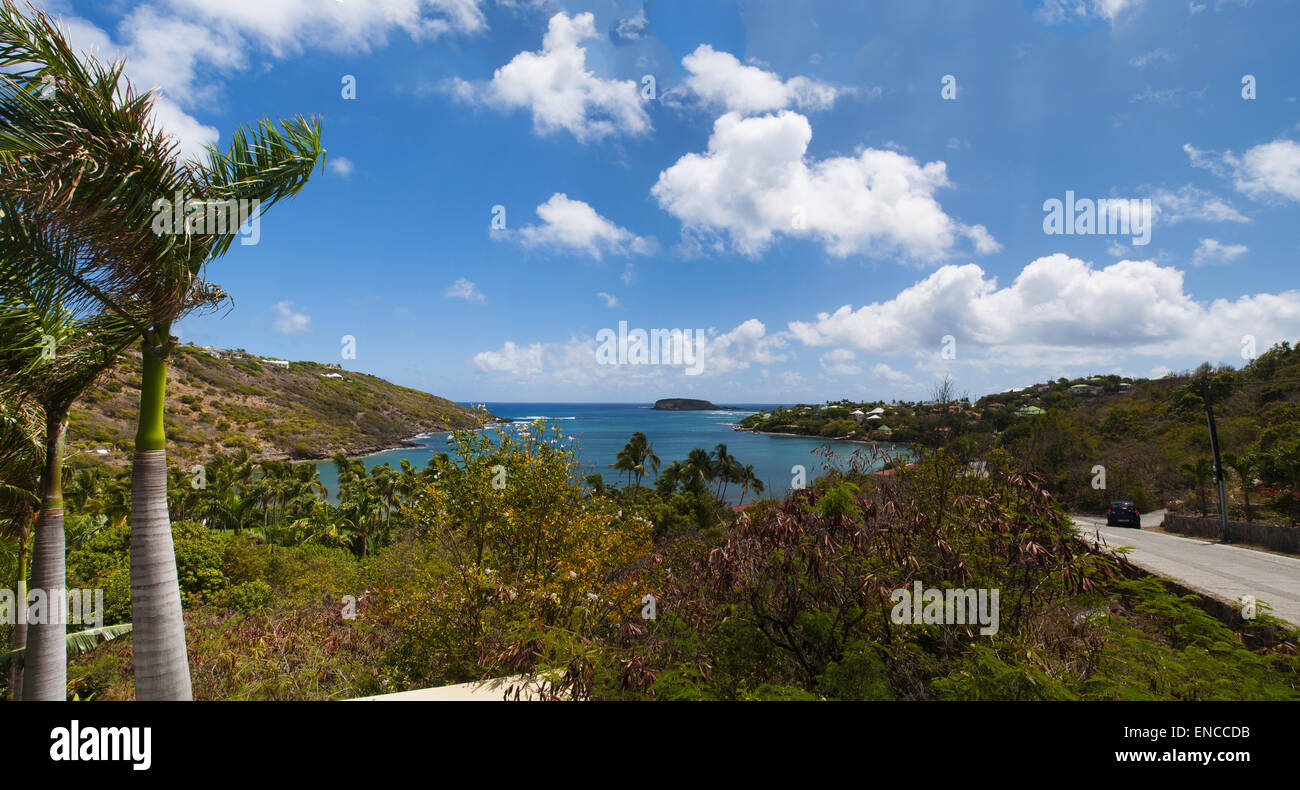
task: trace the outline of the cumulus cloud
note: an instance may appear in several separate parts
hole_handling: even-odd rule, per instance
[[[457,279],[454,283],[445,290],[443,294],[445,298],[456,298],[474,302],[485,302],[485,297],[477,287],[476,284],[462,277]]]
[[[544,247],[587,255],[598,260],[605,254],[619,255],[648,254],[654,249],[654,240],[638,236],[597,213],[588,203],[568,198],[565,193],[556,193],[544,203],[537,207],[537,213],[543,224],[525,226],[518,231],[518,237],[525,246]]]
[[[535,132],[542,137],[566,130],[581,142],[598,140],[614,134],[639,135],[651,130],[651,122],[642,104],[637,81],[600,78],[587,68],[587,52],[579,42],[604,38],[596,32],[593,14],[589,12],[571,16],[559,12],[550,18],[541,51],[520,52],[510,62],[496,70],[490,82],[480,87],[459,79],[442,82],[442,90],[463,101],[482,102],[502,110],[524,109],[532,114]]]
[[[1192,165],[1231,179],[1236,189],[1254,199],[1264,201],[1289,201],[1300,202],[1300,143],[1287,139],[1280,139],[1252,147],[1239,157],[1228,151],[1221,155],[1211,151],[1204,151],[1185,143],[1184,148]]]
[[[710,334],[702,349],[703,366],[706,375],[720,375],[747,368],[753,365],[767,365],[787,360],[788,356],[780,351],[787,342],[784,334],[768,335],[764,324],[757,319],[750,318],[727,333]]]
[[[277,303],[272,306],[272,312],[275,317],[272,324],[274,331],[284,334],[293,335],[304,334],[310,330],[311,317],[304,312],[298,312],[292,309],[293,302],[286,300]]]
[[[389,33],[400,30],[419,40],[450,33],[472,33],[487,29],[478,0],[368,0],[364,2],[333,3],[316,0],[222,0],[164,0],[131,8],[121,19],[112,35],[88,19],[71,14],[60,2],[37,3],[58,15],[74,49],[104,60],[126,60],[126,74],[139,90],[159,90],[154,119],[178,141],[183,157],[198,157],[206,145],[219,141],[217,129],[199,122],[192,113],[219,100],[220,84],[212,75],[229,75],[246,69],[261,52],[278,59],[317,47],[341,51],[367,50],[386,44]]]
[[[1212,238],[1205,238],[1200,240],[1199,246],[1195,251],[1193,257],[1194,264],[1199,265],[1214,263],[1229,263],[1246,254],[1249,248],[1245,245],[1223,244]]]
[[[682,63],[688,73],[681,88],[707,105],[742,114],[752,114],[796,107],[805,110],[820,110],[829,108],[836,99],[837,89],[833,86],[801,76],[782,81],[778,75],[755,66],[743,64],[730,53],[714,50],[709,44],[700,44],[695,51],[683,58]],[[665,98],[671,101],[679,95],[674,92]]]
[[[518,345],[512,341],[506,341],[500,350],[479,352],[472,358],[472,365],[481,371],[493,373],[501,373],[519,377],[535,376],[543,370],[544,344],[536,343],[526,347]]]
[[[812,129],[806,117],[788,110],[776,114],[743,119],[738,113],[728,113],[716,120],[706,153],[689,153],[661,173],[651,192],[661,207],[679,219],[688,235],[729,239],[736,251],[755,257],[781,235],[816,239],[836,258],[856,254],[881,255],[897,252],[930,262],[950,255],[959,237],[968,237],[978,252],[992,252],[1000,247],[983,226],[965,226],[946,215],[933,195],[949,185],[944,162],[918,163],[915,159],[893,151],[865,148],[856,156],[817,160],[806,157]]]
[[[691,331],[691,343],[680,364],[606,364],[601,361],[602,342],[593,336],[572,337],[564,342],[521,344],[509,340],[501,349],[481,352],[472,357],[471,365],[481,372],[499,374],[509,378],[544,376],[547,380],[574,387],[646,388],[726,375],[756,367],[761,368],[790,359],[792,355],[784,350],[788,343],[786,333],[769,334],[761,320],[748,319],[727,332],[701,329]],[[630,339],[634,329],[623,326],[630,351],[638,341]],[[619,329],[609,328],[616,338]],[[688,368],[696,370],[696,374],[687,374]]]
[[[1112,356],[1119,353],[1202,356],[1208,353],[1236,355],[1242,333],[1251,333],[1265,343],[1293,337],[1300,326],[1300,291],[1242,296],[1234,301],[1197,302],[1185,291],[1182,271],[1150,261],[1123,260],[1099,269],[1086,262],[1059,253],[1030,262],[1006,288],[975,264],[944,266],[891,299],[855,308],[847,304],[814,320],[790,322],[789,333],[805,345],[842,347],[874,353],[909,354],[938,350],[944,335],[954,335],[960,348],[978,348],[999,361],[1032,364],[1079,360],[1080,352]]]

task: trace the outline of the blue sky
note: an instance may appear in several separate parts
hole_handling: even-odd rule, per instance
[[[1250,349],[1299,338],[1300,118],[1295,5],[1277,0],[1034,0],[998,2],[560,2],[516,0],[155,0],[140,3],[49,1],[79,47],[126,61],[133,81],[159,90],[158,119],[191,152],[259,116],[323,116],[329,163],[297,198],[266,213],[257,245],[236,245],[210,272],[234,297],[233,308],[180,324],[181,339],[279,357],[334,362],[461,401],[642,401],[679,395],[742,402],[922,397],[945,372],[972,396],[1057,377],[1106,372],[1149,377],[1211,361],[1240,365]],[[619,325],[700,331],[698,376],[682,365],[601,364],[600,337]],[[1046,234],[1044,201],[1123,199],[1134,222],[1128,234]],[[356,359],[341,358],[343,335],[356,338]],[[1134,231],[1147,220],[1149,244]]]

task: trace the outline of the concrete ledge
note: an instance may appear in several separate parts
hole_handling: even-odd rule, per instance
[[[1228,542],[1252,544],[1294,554],[1300,554],[1300,529],[1257,522],[1228,521]],[[1166,514],[1162,526],[1167,532],[1217,540],[1222,539],[1222,529],[1218,519]]]
[[[476,701],[499,702],[506,701],[507,692],[510,692],[510,699],[514,701],[515,697],[511,689],[523,680],[523,676],[511,676],[439,687],[413,690],[388,694],[357,698],[350,701]],[[536,681],[532,681],[520,690],[519,699],[526,700],[541,700],[542,696],[537,687]]]

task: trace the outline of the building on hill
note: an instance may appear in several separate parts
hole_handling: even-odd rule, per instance
[[[859,409],[856,409],[849,414],[850,418],[859,423],[863,420],[864,416],[864,412]]]
[[[1083,396],[1087,397],[1099,395],[1102,389],[1101,387],[1088,384],[1077,384],[1070,387],[1071,393],[1076,396]]]
[[[270,365],[283,368],[288,368],[290,365],[289,361],[276,359],[267,359],[263,361]]]
[[[1028,406],[1016,410],[1015,414],[1019,416],[1033,416],[1045,414],[1045,410],[1037,406]]]

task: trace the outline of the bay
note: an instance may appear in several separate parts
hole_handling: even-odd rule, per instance
[[[738,410],[680,411],[654,411],[649,404],[581,403],[486,403],[489,412],[517,423],[528,423],[541,418],[558,427],[565,437],[574,436],[572,445],[583,476],[600,472],[607,484],[621,484],[620,473],[610,467],[635,430],[644,432],[661,460],[661,468],[677,460],[684,461],[692,449],[703,448],[710,452],[721,442],[742,465],[751,464],[765,485],[764,496],[783,497],[792,487],[795,466],[805,467],[807,484],[825,471],[826,459],[817,451],[828,445],[841,469],[847,466],[850,455],[861,450],[861,464],[873,469],[883,462],[870,463],[871,446],[865,443],[790,436],[767,435],[734,430],[733,425],[751,413],[775,409],[777,404],[735,404]],[[394,449],[363,457],[367,469],[388,462],[395,470],[403,459],[420,469],[438,452],[449,452],[446,433],[425,434],[412,439],[420,446]],[[337,496],[337,471],[331,460],[316,462],[320,478],[333,502]],[[733,484],[727,492],[728,502],[738,503],[742,492]],[[901,449],[891,445],[879,445],[892,456]],[[650,474],[641,483],[653,484]]]

